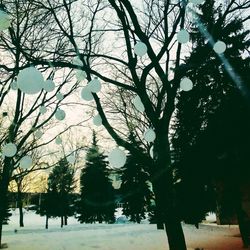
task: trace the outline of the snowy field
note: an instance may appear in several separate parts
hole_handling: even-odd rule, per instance
[[[25,228],[19,228],[18,223],[18,212],[13,212],[9,225],[4,226],[3,242],[8,244],[10,250],[89,250],[93,249],[108,250],[167,250],[167,239],[164,231],[156,231],[156,225],[150,225],[145,222],[139,225],[130,223],[118,224],[79,224],[75,218],[69,218],[69,225],[60,229],[60,219],[49,219],[49,230],[44,229],[45,218],[31,212],[25,212],[24,222]],[[188,225],[184,225],[184,229],[187,243],[189,250],[197,248],[208,250],[235,250],[242,249],[241,239],[239,237],[238,226],[218,226],[211,224],[202,224],[198,230],[194,226]],[[214,215],[207,218],[212,221],[214,220]]]

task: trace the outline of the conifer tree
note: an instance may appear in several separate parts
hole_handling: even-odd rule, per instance
[[[121,184],[120,191],[122,196],[123,208],[123,214],[130,217],[130,221],[140,223],[143,218],[144,220],[147,212],[149,212],[153,195],[152,190],[150,190],[149,175],[146,170],[146,166],[145,166],[140,162],[138,160],[134,155],[129,154],[127,157],[127,160],[122,171],[121,176],[122,183]]]
[[[82,170],[80,180],[81,189],[80,200],[77,205],[78,214],[77,219],[82,223],[92,223],[96,221],[100,223],[104,222],[113,223],[115,219],[114,216],[115,209],[114,190],[111,181],[109,177],[108,165],[106,161],[106,157],[100,150],[97,144],[96,134],[97,133],[93,132],[93,138],[91,147],[87,150],[86,161],[84,168]]]
[[[45,199],[42,204],[40,214],[42,215],[46,215],[46,229],[48,225],[48,218],[53,217],[61,217],[61,228],[63,225],[67,225],[67,220],[68,216],[72,216],[73,212],[71,208],[71,201],[70,194],[74,189],[74,170],[70,166],[66,158],[62,158],[59,162],[53,169],[49,176],[48,181],[48,190],[46,196],[45,194]]]
[[[222,10],[223,6],[215,7],[215,1],[206,0],[200,7],[198,19],[201,24],[199,27],[191,26],[191,37],[193,44],[192,53],[186,60],[186,76],[193,78],[194,86],[192,91],[179,93],[176,115],[177,126],[175,128],[175,134],[172,138],[175,162],[177,186],[182,202],[180,206],[185,208],[181,215],[193,223],[198,223],[208,210],[212,208],[213,198],[211,200],[212,181],[219,180],[230,185],[229,189],[234,191],[230,193],[239,194],[237,185],[241,182],[241,176],[245,176],[244,161],[248,162],[246,150],[249,146],[249,133],[247,128],[249,113],[249,76],[248,72],[250,59],[243,56],[244,52],[249,48],[250,42],[247,38],[249,34],[245,29],[240,15],[236,15],[226,21]],[[224,41],[227,47],[223,54],[219,54],[214,51],[213,44],[218,41]],[[235,204],[235,208],[240,215],[239,199],[236,195],[232,200]],[[250,244],[243,240],[245,246]],[[235,165],[242,166],[236,169]]]

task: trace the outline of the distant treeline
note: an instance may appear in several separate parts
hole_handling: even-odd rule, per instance
[[[24,208],[32,205],[37,206],[38,209],[39,207],[41,202],[44,198],[46,194],[47,193],[38,193],[28,192],[24,192],[23,194],[22,192],[23,202]],[[17,208],[17,199],[18,193],[16,192],[9,192],[8,197],[9,203],[9,207],[12,208]],[[72,193],[68,195],[72,198],[69,200],[75,201],[80,198],[80,194],[78,193]],[[116,196],[117,204],[120,204],[120,194],[119,190],[115,190],[116,194],[115,194]]]

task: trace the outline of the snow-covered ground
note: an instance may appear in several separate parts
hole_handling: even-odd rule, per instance
[[[155,225],[151,225],[146,223],[140,224],[125,223],[123,224],[79,224],[75,218],[69,218],[69,225],[60,229],[60,219],[49,219],[49,229],[44,229],[45,218],[31,212],[26,212],[24,218],[25,228],[18,228],[18,213],[14,211],[10,221],[9,225],[4,226],[3,242],[7,242],[10,250],[89,250],[93,249],[108,250],[167,250],[167,240],[165,232],[157,230]],[[218,226],[210,223],[200,225],[200,229],[197,230],[194,226],[188,225],[184,225],[184,230],[188,247],[189,250],[199,248],[206,250],[239,250],[243,246],[239,237],[239,231],[237,226]],[[210,214],[211,221],[214,220],[214,216]],[[120,210],[117,215],[118,217],[122,214]]]

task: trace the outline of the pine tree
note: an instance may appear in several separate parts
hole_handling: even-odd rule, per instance
[[[109,173],[107,167],[106,157],[100,150],[97,144],[96,134],[97,133],[93,132],[93,139],[91,147],[87,151],[85,167],[82,170],[80,179],[81,191],[80,200],[77,205],[78,208],[77,211],[79,215],[77,217],[80,222],[91,223],[96,222],[96,221],[100,223],[104,222],[113,223],[115,219],[114,216],[115,209],[114,190],[110,179],[109,178]]]
[[[207,0],[204,4],[200,6],[199,22],[203,24],[215,42],[219,40],[226,42],[227,48],[223,56],[218,55],[213,49],[212,45],[197,26],[191,26],[191,37],[193,44],[192,53],[185,61],[187,70],[184,74],[193,80],[194,86],[193,90],[187,93],[181,92],[178,97],[179,101],[176,112],[175,134],[172,139],[175,155],[176,180],[179,180],[177,186],[181,203],[180,207],[184,207],[182,214],[184,218],[193,223],[198,223],[209,209],[214,201],[211,194],[212,187],[211,182],[216,179],[229,184],[231,189],[237,189],[242,173],[246,173],[243,161],[249,162],[246,148],[249,148],[249,133],[246,124],[249,124],[249,92],[247,84],[250,80],[248,72],[250,59],[243,57],[243,53],[249,47],[250,42],[247,38],[249,31],[245,31],[241,17],[236,15],[229,20],[225,20],[220,6],[216,9],[214,1]],[[242,165],[236,169],[235,165]],[[222,161],[218,158],[227,158]]]
[[[146,212],[149,212],[151,209],[151,201],[153,198],[153,194],[150,189],[149,178],[149,174],[145,171],[146,167],[142,165],[134,155],[129,154],[126,163],[123,168],[121,175],[121,179],[122,181],[121,185],[120,190],[122,196],[123,210],[123,214],[130,217],[130,221],[140,223],[142,219],[145,219]],[[133,136],[131,133],[129,140]]]
[[[53,217],[61,217],[61,228],[63,225],[67,225],[67,220],[68,216],[72,216],[73,212],[70,205],[71,205],[70,193],[74,190],[74,170],[70,166],[66,158],[62,158],[59,162],[53,169],[49,176],[48,181],[48,190],[42,203],[41,208],[39,212],[42,215],[46,215],[46,229],[47,225],[48,218]]]

